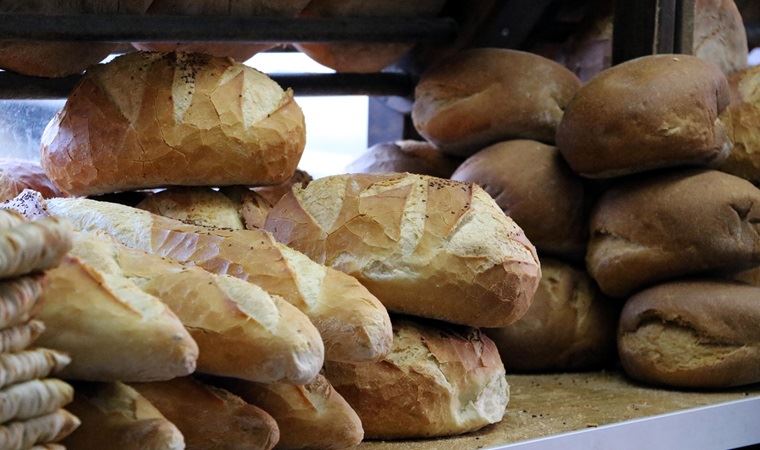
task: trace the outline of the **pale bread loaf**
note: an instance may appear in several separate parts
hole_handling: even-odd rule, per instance
[[[7,450],[24,450],[29,448],[38,443],[50,443],[62,440],[76,429],[80,424],[79,419],[63,409],[58,410],[58,411],[24,421],[19,421],[7,423],[0,426],[0,448]]]
[[[198,347],[176,316],[159,299],[145,293],[124,277],[104,273],[73,257],[67,257],[61,266],[48,272],[49,284],[42,295],[43,307],[38,317],[46,324],[47,329],[38,340],[38,344],[66,352],[72,356],[72,363],[60,373],[63,378],[97,381],[150,381],[168,379],[189,374],[195,370],[198,353]]]
[[[346,361],[366,361],[379,359],[389,351],[392,337],[389,317],[383,305],[353,277],[315,263],[302,254],[276,242],[269,232],[258,230],[220,230],[187,225],[126,206],[81,199],[50,199],[45,204],[51,214],[66,217],[82,230],[103,230],[124,245],[185,263],[195,264],[214,273],[231,275],[255,283],[271,294],[280,296],[298,308],[308,316],[319,331],[324,342],[327,359]]]
[[[81,427],[65,439],[64,443],[69,450],[117,449],[122,450],[185,450],[184,438],[176,426],[164,417],[151,403],[132,388],[120,382],[115,383],[77,383],[75,400],[67,408],[83,421]]]
[[[0,159],[0,202],[6,201],[15,197],[26,189],[31,189],[41,193],[45,198],[54,197],[60,197],[64,195],[52,182],[47,176],[39,164],[31,161],[6,159]]]
[[[175,219],[187,224],[236,230],[244,229],[243,221],[236,205],[233,201],[222,193],[209,188],[199,187],[191,187],[187,188],[172,188],[150,195],[140,202],[136,207],[158,215]]]
[[[504,326],[520,318],[528,308],[540,277],[539,262],[534,248],[517,225],[505,215],[488,194],[477,186],[431,177],[408,174],[378,175],[357,174],[328,177],[313,181],[304,190],[296,187],[278,202],[268,216],[266,227],[277,240],[302,252],[314,260],[356,277],[392,311],[474,326]]]
[[[34,275],[17,278],[12,280],[0,281],[0,329],[6,329],[27,322],[31,317],[39,308],[39,298],[43,288],[44,277],[40,275]]]
[[[319,333],[304,314],[280,298],[271,296],[256,285],[230,276],[213,274],[198,267],[188,266],[139,250],[134,250],[117,243],[109,236],[102,233],[82,233],[75,234],[73,254],[102,272],[127,278],[144,291],[165,303],[180,319],[198,344],[200,351],[197,367],[198,372],[265,382],[288,380],[295,383],[304,383],[315,377],[323,364],[324,348]]]
[[[264,74],[229,59],[196,54],[131,53],[90,70],[72,93],[62,111],[53,118],[42,136],[42,165],[50,178],[64,191],[71,194],[84,195],[175,185],[263,185],[280,183],[292,176],[304,148],[305,132],[303,115],[290,90],[285,91]]]
[[[45,329],[44,324],[40,321],[36,320],[32,320],[26,323],[3,329],[0,332],[0,353],[9,353],[21,351],[30,346],[42,333]]]
[[[65,367],[71,363],[71,359],[68,355],[52,350],[41,348],[14,353],[4,353],[0,354],[0,388],[22,382],[44,377],[61,372]]]
[[[48,379],[44,380],[33,380],[13,385],[0,390],[0,424],[13,420],[24,420],[52,413],[63,407],[72,401],[74,396],[74,390],[68,383],[55,379]]]
[[[61,259],[71,247],[71,226],[68,222],[54,218],[44,218],[33,222],[24,223],[8,228],[0,228],[0,278],[6,278],[15,277],[37,271],[47,270],[58,265]]]

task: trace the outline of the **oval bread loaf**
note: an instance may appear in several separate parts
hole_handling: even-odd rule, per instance
[[[409,173],[446,178],[450,177],[460,162],[457,158],[454,158],[439,151],[431,143],[409,140],[375,144],[345,169],[350,173]]]
[[[63,108],[48,125],[42,137],[42,164],[47,174],[65,192],[76,195],[87,195],[172,185],[263,185],[281,183],[293,175],[304,148],[305,138],[304,117],[290,90],[284,91],[266,75],[229,59],[196,54],[174,53],[131,53],[90,70],[74,90]]]
[[[392,311],[473,326],[502,326],[514,322],[527,310],[540,278],[540,267],[534,248],[517,225],[503,213],[485,191],[474,185],[412,174],[368,175],[359,174],[328,177],[313,181],[304,189],[295,188],[278,202],[268,216],[266,227],[281,242],[303,252],[316,261],[354,276]]]

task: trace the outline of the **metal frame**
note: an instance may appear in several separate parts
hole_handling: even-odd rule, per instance
[[[695,0],[616,0],[613,33],[613,64],[618,64],[628,60],[651,54],[684,53],[692,53],[693,29]]]

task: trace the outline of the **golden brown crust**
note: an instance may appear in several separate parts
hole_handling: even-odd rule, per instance
[[[443,178],[449,178],[459,165],[461,160],[442,153],[435,148],[431,143],[409,140],[377,144],[371,147],[361,156],[347,167],[346,171],[350,173],[402,173],[406,172],[416,174],[433,176]]]
[[[569,104],[557,132],[557,145],[572,169],[577,173],[591,177],[612,177],[664,167],[718,163],[727,157],[732,146],[725,129],[718,116],[729,104],[728,84],[724,76],[716,66],[689,55],[656,55],[639,58],[616,66],[602,73],[582,88]]]
[[[4,202],[13,198],[20,194],[25,189],[30,189],[40,192],[44,198],[55,197],[65,196],[52,182],[47,176],[40,165],[31,161],[4,159],[0,159],[0,202]]]
[[[293,174],[304,147],[305,134],[303,114],[294,100],[292,90],[284,91],[273,81],[259,72],[228,59],[195,54],[131,53],[89,71],[72,93],[64,108],[48,125],[42,138],[42,165],[53,181],[67,193],[82,195],[174,185],[263,185],[283,182]]]
[[[150,195],[136,205],[136,208],[142,209],[158,215],[175,219],[188,224],[209,227],[232,229],[243,229],[243,222],[235,203],[222,193],[206,187],[184,187],[180,188],[172,188]]]
[[[270,207],[277,203],[281,198],[295,186],[300,187],[306,187],[314,178],[306,172],[299,169],[295,173],[289,180],[281,184],[269,186],[255,187],[253,189],[256,193],[269,203]]]
[[[760,321],[760,288],[727,282],[709,281],[688,281],[663,284],[644,291],[630,298],[623,309],[619,330],[618,346],[622,364],[629,376],[649,383],[691,388],[721,388],[760,382],[760,329],[757,325]]]
[[[426,72],[417,86],[412,117],[416,128],[424,137],[445,152],[466,157],[491,144],[510,139],[532,139],[552,144],[555,139],[555,131],[562,118],[564,110],[581,84],[577,77],[564,67],[543,57],[518,51],[499,49],[478,49],[460,52]]]

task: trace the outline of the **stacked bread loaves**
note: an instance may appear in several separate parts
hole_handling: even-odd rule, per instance
[[[71,361],[69,355],[37,346],[41,335],[51,333],[50,325],[39,319],[39,313],[44,301],[41,294],[47,288],[45,271],[54,270],[71,246],[71,227],[64,221],[51,218],[35,222],[28,222],[20,214],[0,209],[0,449],[24,449],[61,441],[79,426],[79,419],[62,408],[73,400],[74,390],[69,384],[48,376],[60,373]]]

